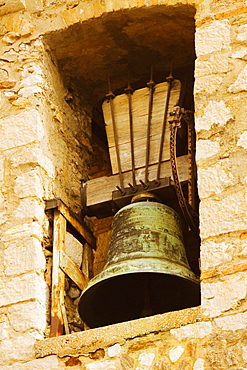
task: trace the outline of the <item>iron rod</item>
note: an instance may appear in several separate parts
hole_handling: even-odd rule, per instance
[[[117,162],[118,169],[119,175],[120,187],[124,193],[124,188],[122,171],[121,164],[119,149],[118,138],[116,124],[114,113],[114,109],[113,100],[115,96],[114,95],[110,88],[110,83],[108,79],[109,87],[109,92],[106,96],[110,103],[111,115],[112,122],[113,126],[114,140],[116,152]]]
[[[170,95],[172,87],[172,85],[173,77],[171,73],[170,74],[167,78],[168,83],[168,87],[166,101],[164,115],[162,129],[160,144],[159,156],[157,170],[157,175],[156,177],[157,181],[160,180],[161,162],[162,162],[163,148],[165,136],[165,131],[167,120],[167,116],[169,107]]]
[[[125,90],[125,94],[126,93],[128,98],[129,114],[129,118],[130,136],[131,153],[131,157],[132,175],[133,187],[136,188],[135,166],[134,151],[134,143],[133,128],[133,124],[132,105],[132,96],[133,90],[128,82],[128,86]]]
[[[150,80],[147,84],[149,88],[149,99],[148,118],[147,130],[146,145],[146,156],[145,175],[145,182],[147,185],[149,181],[148,176],[148,171],[150,152],[150,140],[151,124],[152,116],[153,104],[153,100],[155,87],[155,83],[153,80],[153,68],[151,68],[151,73]]]

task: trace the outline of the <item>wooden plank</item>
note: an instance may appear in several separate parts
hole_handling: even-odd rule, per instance
[[[82,270],[84,274],[88,279],[89,280],[93,278],[93,264],[94,256],[92,248],[86,243],[85,243],[83,247],[82,269]],[[90,328],[84,322],[84,330],[89,330]]]
[[[135,168],[140,168],[145,166],[146,156],[146,137],[135,140],[134,144],[135,164]],[[131,151],[131,147],[130,142],[129,142],[118,145],[121,161],[122,171],[127,171],[131,169],[131,157],[130,155]],[[150,137],[150,148],[149,169],[152,164],[158,163],[159,153],[159,148],[161,137],[161,133]],[[162,156],[162,161],[166,161],[170,159],[170,144],[169,140],[170,136],[170,128],[167,124],[165,132],[165,137]],[[111,160],[112,172],[114,174],[118,172],[118,170],[115,153],[115,147],[109,148]]]
[[[52,285],[51,308],[51,324],[50,337],[55,337],[63,334],[64,327],[63,323],[63,316],[61,310],[61,306],[64,305],[65,283],[65,276],[59,266],[60,264],[60,252],[65,250],[66,221],[63,215],[56,209],[54,210],[53,233],[53,255],[52,278]]]
[[[76,214],[71,211],[70,210],[60,199],[52,199],[46,201],[46,205],[45,210],[56,209],[56,207],[59,211],[74,228],[91,247],[95,249],[96,247],[96,240],[93,234],[86,224],[81,220],[80,220]]]
[[[70,331],[68,321],[66,309],[64,303],[61,307],[61,312],[63,320],[65,332],[65,334],[70,334]]]
[[[60,200],[60,199],[55,198],[53,199],[46,200],[45,205],[45,211],[57,208],[59,204]]]
[[[93,249],[96,249],[96,240],[91,231],[85,223],[78,219],[78,218],[75,214],[71,212],[67,206],[61,201],[60,202],[58,208],[58,209],[61,213],[67,220],[77,231]]]
[[[132,98],[133,134],[134,140],[134,150],[136,167],[145,165],[146,139],[148,117],[149,95],[149,87],[134,91]],[[131,169],[130,133],[129,124],[128,98],[126,94],[122,94],[115,97],[113,101],[114,109],[114,115],[116,124],[120,154],[122,170],[127,171]],[[167,95],[168,83],[164,82],[156,85],[154,94],[150,138],[151,136],[151,145],[150,152],[152,156],[149,164],[157,163],[159,154],[160,135],[162,128],[165,106]],[[106,127],[108,141],[110,152],[110,156],[113,174],[118,172],[116,157],[116,149],[114,139],[112,120],[109,101],[105,101],[102,106]],[[174,106],[177,105],[180,94],[181,86],[181,82],[175,79],[171,92],[168,113],[173,110]],[[169,124],[167,122],[165,139],[163,160],[169,159]]]
[[[87,181],[86,190],[86,196],[87,208],[93,205],[112,201],[112,192],[116,189],[116,185],[119,185],[119,178],[118,173],[112,176],[99,178]],[[188,159],[187,155],[177,158],[177,163],[180,181],[183,182],[188,180]],[[172,174],[170,161],[162,162],[161,169],[161,178],[170,177],[172,178]],[[149,180],[151,181],[155,179],[157,174],[157,164],[149,167]],[[132,181],[132,175],[131,170],[127,172],[123,173],[124,186],[128,187],[128,183]],[[141,168],[136,171],[136,178],[138,182],[144,179],[145,168]]]
[[[88,278],[85,275],[79,268],[72,260],[64,251],[60,251],[60,267],[66,275],[68,275],[78,287],[82,290],[83,290],[88,282]]]

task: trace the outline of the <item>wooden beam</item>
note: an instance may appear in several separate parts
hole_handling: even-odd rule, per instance
[[[73,212],[59,199],[54,199],[46,201],[46,206],[45,210],[54,209],[58,209],[58,210],[66,219],[73,227],[82,237],[93,249],[96,249],[96,240],[93,234],[86,224]]]
[[[94,179],[87,181],[86,186],[86,203],[87,207],[89,207],[106,203],[112,201],[112,192],[116,189],[116,185],[119,185],[119,175],[113,175],[106,177],[106,176]],[[180,182],[188,181],[188,156],[184,155],[177,158],[177,163],[179,175]],[[161,164],[161,178],[170,177],[172,178],[171,164],[170,161],[166,161]],[[149,167],[149,180],[151,181],[156,178],[157,170],[157,164]],[[132,175],[131,171],[123,173],[124,186],[128,187],[128,183],[132,181]],[[141,168],[136,170],[136,175],[137,183],[140,179],[144,181],[144,174],[145,168]]]
[[[65,276],[63,272],[59,267],[60,263],[60,252],[64,252],[65,248],[66,224],[66,220],[62,214],[56,209],[54,210],[53,233],[53,255],[52,278],[52,286],[51,309],[51,324],[50,337],[54,337],[59,336],[63,334],[64,328],[63,316],[61,307],[64,305],[65,283]]]
[[[88,279],[85,275],[79,268],[72,260],[64,251],[60,251],[60,267],[64,273],[66,273],[77,286],[82,290],[84,289],[88,281]]]

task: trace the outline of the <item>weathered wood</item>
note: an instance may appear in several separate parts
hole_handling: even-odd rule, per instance
[[[94,255],[92,250],[88,244],[86,242],[83,247],[83,251],[82,266],[82,270],[85,276],[89,279],[91,279],[93,276],[93,265]]]
[[[46,201],[46,210],[53,209],[57,209],[83,238],[91,247],[95,249],[96,247],[96,242],[95,238],[93,234],[86,224],[81,220],[79,219],[77,215],[70,210],[60,199],[54,199]]]
[[[146,139],[147,131],[149,96],[149,88],[147,87],[135,91],[132,96],[133,135],[134,141],[135,167],[140,167],[145,166]],[[113,101],[114,107],[114,115],[117,129],[118,139],[118,146],[120,154],[122,170],[127,171],[131,169],[130,131],[129,124],[128,98],[126,94],[116,96]],[[156,84],[155,88],[153,102],[153,109],[150,134],[150,156],[149,165],[157,163],[159,155],[159,146],[167,94],[168,82]],[[116,149],[114,140],[112,120],[109,101],[105,101],[102,106],[103,110],[109,147],[113,175],[118,172],[116,156]],[[168,112],[172,111],[174,106],[178,103],[181,87],[181,81],[175,80],[172,87],[169,105]],[[170,156],[169,149],[169,125],[167,122],[165,137],[163,156],[163,160],[167,160]]]
[[[141,138],[134,141],[135,168],[145,167],[146,153],[146,138]],[[131,147],[129,142],[118,145],[121,161],[122,167],[122,171],[126,171],[130,170],[131,166],[131,159],[130,155],[131,151]],[[158,163],[159,151],[159,146],[161,138],[161,134],[157,134],[150,137],[150,146],[149,169],[152,164]],[[165,138],[162,156],[162,161],[167,161],[170,157],[170,146],[169,142],[170,134],[170,130],[169,126],[166,126],[165,134]],[[115,155],[115,147],[109,148],[110,157],[111,157],[112,172],[117,173],[116,169],[117,165]]]
[[[72,281],[82,290],[84,289],[88,281],[88,279],[85,275],[79,268],[65,252],[61,251],[60,254],[60,267],[64,273],[69,276]]]
[[[63,334],[63,328],[64,324],[63,317],[61,310],[61,306],[64,305],[65,283],[65,276],[63,272],[60,268],[60,252],[63,252],[65,249],[66,221],[66,220],[62,214],[56,209],[54,210],[53,233],[53,255],[52,278],[52,285],[51,308],[51,324],[50,337],[55,337]]]
[[[67,314],[66,309],[64,304],[62,305],[61,306],[61,311],[63,319],[64,324],[65,334],[70,334],[70,330],[69,328]]]
[[[91,248],[86,242],[83,247],[82,269],[82,270],[84,274],[87,278],[89,280],[93,278],[93,264],[94,256],[92,248]],[[84,330],[89,330],[90,328],[84,322]]]
[[[58,209],[64,216],[71,225],[79,232],[81,236],[83,236],[85,240],[91,247],[95,249],[96,247],[96,241],[91,231],[87,226],[86,224],[79,220],[75,214],[71,212],[67,206],[62,202],[60,200],[60,203],[58,207]]]
[[[86,192],[87,208],[93,205],[112,201],[112,191],[116,190],[116,185],[119,185],[119,180],[117,174],[107,177],[103,177],[87,181]],[[177,158],[177,163],[180,181],[183,182],[188,180],[188,162],[187,155]],[[161,178],[170,177],[172,178],[172,174],[170,161],[166,161],[161,164]],[[157,170],[157,164],[149,167],[149,180],[151,181],[156,178]],[[128,187],[128,183],[132,181],[132,175],[131,170],[127,172],[123,173],[124,186]],[[140,169],[136,170],[136,178],[138,182],[144,178],[145,167]]]

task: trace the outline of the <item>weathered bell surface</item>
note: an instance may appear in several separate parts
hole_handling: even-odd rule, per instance
[[[79,304],[79,314],[85,323],[92,328],[135,319],[142,317],[199,305],[199,280],[190,269],[185,252],[179,217],[173,209],[160,203],[154,202],[142,202],[131,204],[119,210],[113,219],[112,234],[106,264],[102,272],[93,278],[83,292]]]

